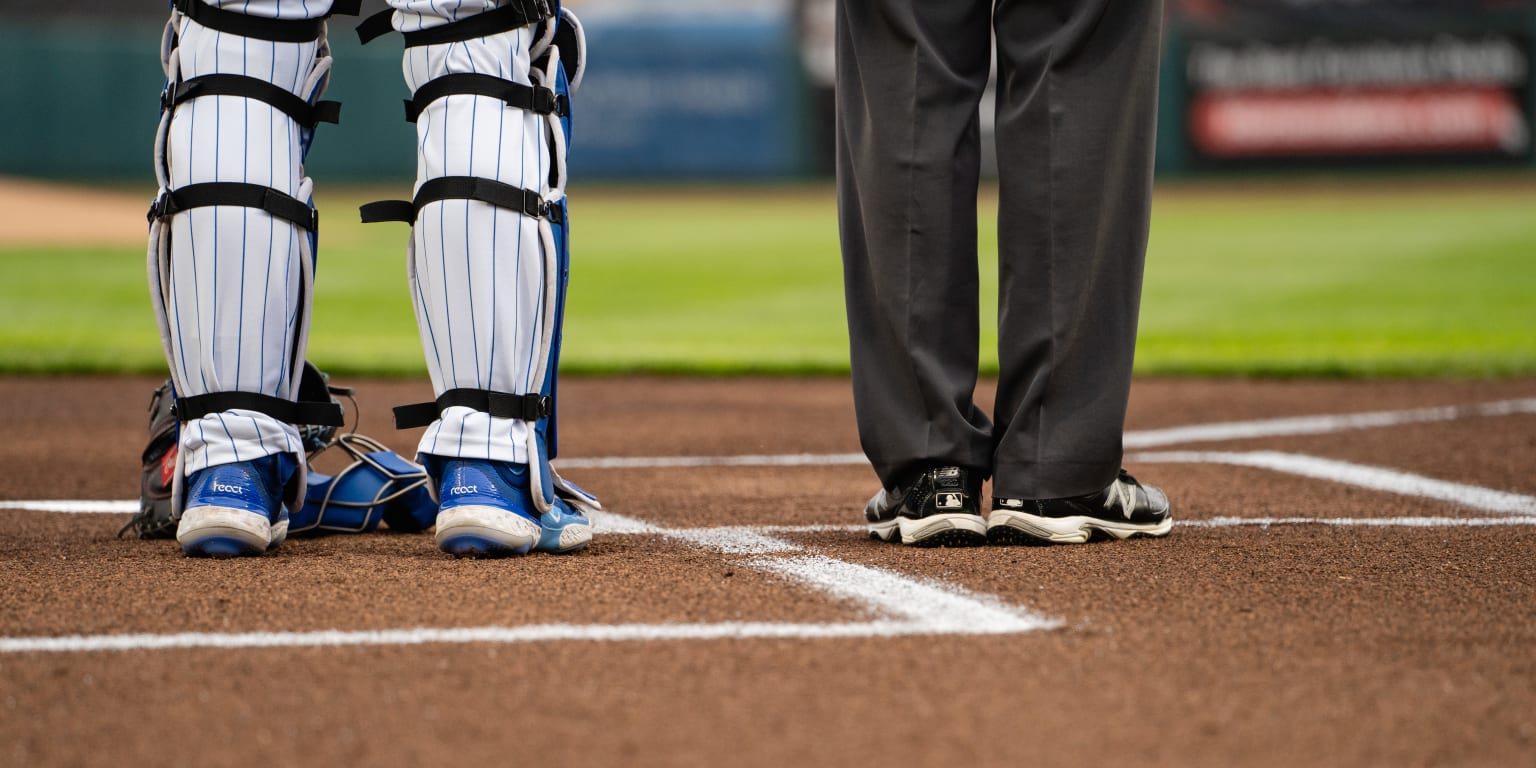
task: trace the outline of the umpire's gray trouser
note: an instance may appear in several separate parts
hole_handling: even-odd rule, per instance
[[[979,0],[837,0],[837,177],[854,392],[861,443],[883,483],[891,488],[921,465],[958,464],[995,474],[994,494],[1035,499],[1083,494],[1107,487],[1120,466],[1149,218],[1162,0]],[[1001,374],[993,424],[974,402],[979,338],[976,207],[979,161],[978,103],[987,81],[993,29],[998,49],[996,136],[1000,181],[999,242],[999,351]]]

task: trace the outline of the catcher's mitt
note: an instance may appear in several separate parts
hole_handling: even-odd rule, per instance
[[[396,531],[417,532],[433,525],[436,509],[425,470],[355,431],[339,435],[335,426],[297,425],[309,465],[307,502],[295,513],[290,533],[359,532],[373,531],[381,521]],[[120,537],[131,530],[140,539],[173,539],[180,519],[172,499],[178,461],[179,429],[172,382],[168,380],[153,392],[150,403],[150,439],[142,455],[140,509],[118,533]],[[330,385],[328,376],[306,362],[300,381],[299,400],[303,402],[337,402],[338,395],[351,401],[354,420],[358,407],[351,388]],[[334,476],[314,471],[313,460],[333,445],[340,445],[350,462]]]
[[[152,393],[149,405],[149,442],[142,454],[141,494],[139,512],[117,533],[120,537],[131,529],[140,539],[165,539],[174,537],[178,521],[173,516],[172,491],[177,465],[179,425],[173,409],[174,400],[172,381],[168,380]]]
[[[149,442],[142,454],[140,509],[118,533],[119,537],[132,530],[139,539],[163,539],[174,538],[179,520],[172,503],[173,483],[176,475],[180,425],[174,407],[176,399],[171,380],[166,380],[152,395],[149,406]],[[335,402],[338,395],[352,398],[353,392],[350,388],[330,386],[328,376],[306,361],[300,379],[299,400],[307,402]],[[337,427],[298,425],[304,449],[310,456],[323,450],[336,441]]]

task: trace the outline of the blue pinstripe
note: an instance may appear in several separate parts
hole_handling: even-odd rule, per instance
[[[261,326],[264,330],[267,326],[267,315],[269,300],[273,257],[275,248],[276,222],[275,218],[269,217],[267,238],[268,246],[267,256],[263,271]],[[275,136],[269,132],[268,156],[269,160],[268,179],[276,181],[275,143]],[[266,372],[265,357],[265,336],[258,349],[258,372]],[[268,80],[276,81],[276,45],[272,42],[272,58]],[[282,392],[271,393],[282,397]],[[282,378],[275,384],[280,387]]]
[[[538,350],[538,341],[541,335],[543,290],[536,292],[533,316],[534,320],[530,342],[530,350]],[[538,391],[538,384],[531,381],[534,364],[534,354],[529,354],[523,377],[523,391],[528,392]],[[543,159],[543,153],[535,153],[538,164],[540,183],[547,177],[547,172],[542,163]],[[544,259],[538,259],[539,284],[542,285],[546,279],[545,271],[546,264]],[[526,163],[521,167],[520,186],[526,186],[526,172],[527,168]],[[520,229],[523,224],[520,220]],[[526,131],[526,119],[524,123]]]
[[[257,436],[258,445],[260,446],[262,455],[266,455],[269,453],[266,449],[266,444],[264,439],[261,435],[260,425],[254,417],[246,417],[252,424],[253,430]]]
[[[269,371],[265,352],[273,338],[290,351],[301,339],[304,305],[290,287],[309,278],[292,272],[298,235],[293,225],[268,217],[265,235],[252,217],[265,214],[226,205],[190,211],[159,229],[163,246],[178,251],[161,253],[165,271],[152,287],[165,318],[171,363],[179,390],[190,394],[235,389],[288,397],[293,355],[283,355]],[[292,193],[293,169],[279,167],[276,131],[285,130],[283,151],[295,160],[294,125],[286,125],[272,109],[243,99],[229,126],[224,125],[223,109],[230,97],[191,100],[166,119],[164,153],[157,160],[168,188],[211,181],[261,182]],[[188,22],[176,31],[182,39],[171,66],[184,77],[220,71],[259,77],[258,70],[267,69],[266,81],[278,84],[277,69],[298,65],[287,76],[296,94],[313,68],[314,48],[301,45],[295,50],[267,41],[252,44],[250,40]],[[295,432],[258,415],[225,413],[186,425],[186,443],[195,454],[187,457],[189,471],[231,460],[245,460],[280,448],[298,452]],[[298,4],[272,3],[208,1],[235,11],[287,18],[310,15],[308,0]],[[248,146],[254,131],[268,131],[266,178],[258,175],[260,145]],[[256,360],[245,361],[246,332],[258,346]],[[284,227],[285,243],[276,243],[276,228]],[[212,126],[201,112],[212,108]],[[285,255],[281,271],[273,260]],[[234,280],[227,273],[231,268],[239,271]],[[239,216],[238,227],[226,218]],[[270,57],[261,67],[260,54]],[[185,306],[190,291],[193,307]]]
[[[239,445],[230,431],[227,423],[225,420],[225,414],[219,413],[216,417],[227,438],[233,452],[236,461],[241,461],[239,450]]]
[[[249,241],[248,228],[250,216],[242,211],[240,216],[241,230],[240,272],[239,279],[239,298],[237,309],[239,322],[236,337],[234,388],[240,389],[243,383],[241,379],[243,351],[243,333],[245,326],[245,285],[247,252]],[[250,99],[241,99],[241,104],[243,111],[243,129],[248,129],[250,122]],[[245,63],[248,59],[249,38],[242,38],[242,58],[241,75],[247,74]],[[242,182],[249,182],[249,152],[242,153]],[[248,141],[247,130],[242,130],[243,139]],[[264,391],[258,380],[257,391]],[[245,0],[248,9],[249,0]]]
[[[219,254],[221,242],[219,235],[220,207],[216,206],[210,209],[213,222],[212,284],[217,287],[219,280]],[[215,114],[215,147],[222,146],[222,99],[215,98],[213,107]],[[214,338],[201,338],[199,356],[216,361],[212,354]],[[215,339],[217,334],[219,302],[214,301],[211,309],[212,323],[202,327],[215,329]],[[213,178],[221,178],[220,165],[222,158],[220,153],[214,152]],[[216,368],[213,372],[216,382],[221,379],[222,372]],[[215,33],[216,44],[222,39],[222,33]],[[203,309],[199,303],[199,317]]]
[[[470,202],[465,204],[465,268],[473,357],[474,361],[476,386],[485,387],[481,374],[478,343],[474,283],[471,267],[474,261],[470,241],[470,208],[478,203]],[[470,132],[473,136],[478,118],[478,105],[481,98],[471,96],[470,101],[471,110],[470,119]],[[473,175],[475,142],[470,141],[466,172]],[[465,52],[471,64],[470,68],[472,72],[477,71],[473,57],[468,50],[468,45],[463,45]],[[492,257],[494,261],[495,242],[493,238],[492,243]],[[496,213],[492,210],[493,232]]]
[[[485,386],[493,388],[495,372],[496,333],[499,323],[499,307],[501,302],[492,300],[490,331],[491,332],[490,347],[487,375],[490,380]],[[493,292],[496,292],[500,258],[497,249],[499,242],[498,233],[501,216],[499,212],[492,217],[491,241],[493,245],[490,282]],[[496,152],[495,178],[501,177],[504,140],[505,119],[498,121],[498,138]],[[487,459],[492,455],[494,434],[488,429],[485,444]],[[496,74],[500,77],[510,79],[512,74],[503,63]],[[521,30],[515,34],[513,48],[507,53],[513,55],[521,39]],[[521,226],[517,246],[517,255],[521,252]],[[513,296],[515,318],[516,304],[519,299],[515,290]]]
[[[456,200],[435,203],[438,215],[417,220],[416,276],[412,288],[427,358],[439,388],[474,387],[513,391],[537,391],[532,357],[542,350],[545,264],[523,261],[542,249],[542,242],[523,243],[538,221],[476,201]],[[496,136],[480,135],[480,97],[459,95],[442,100],[418,125],[419,183],[438,177],[463,175],[491,177],[534,190],[545,188],[545,148],[534,135],[529,121],[542,119],[496,107]],[[454,72],[493,73],[517,81],[527,35],[520,30],[495,38],[516,41],[489,48],[490,38],[406,50],[405,75],[414,88],[436,75]],[[493,419],[483,414],[458,414],[430,425],[419,446],[423,454],[504,456],[509,449],[521,458],[524,448],[516,437],[526,427],[519,421]],[[497,3],[456,3],[445,0],[391,0],[400,29],[427,29],[497,7]],[[501,270],[501,222],[505,216],[516,218],[512,273]],[[448,246],[448,205],[465,207],[454,211],[455,224],[466,229]],[[504,146],[509,120],[519,120],[520,141]],[[507,176],[508,151],[521,152],[517,176]],[[460,334],[470,337],[470,354],[459,360]],[[498,143],[487,166],[485,141]],[[486,331],[486,354],[481,356],[480,331]],[[521,306],[524,293],[533,293],[529,307]],[[466,282],[455,285],[451,276],[462,276]],[[499,282],[508,279],[507,291]]]

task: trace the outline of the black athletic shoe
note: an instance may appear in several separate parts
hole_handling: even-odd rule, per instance
[[[1093,537],[1123,539],[1137,537],[1159,537],[1168,535],[1172,525],[1170,504],[1165,494],[1156,487],[1141,485],[1123,468],[1116,479],[1104,491],[1077,497],[1032,500],[994,497],[987,527],[988,541],[999,544],[1085,543]]]
[[[962,547],[984,545],[987,540],[986,525],[979,510],[982,479],[970,470],[952,466],[934,468],[921,473],[908,485],[895,489],[883,489],[870,500],[865,510],[871,537],[894,542],[899,532],[901,544],[922,547]]]

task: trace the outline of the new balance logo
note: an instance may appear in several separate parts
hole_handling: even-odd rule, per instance
[[[238,495],[243,495],[244,491],[242,486],[226,484],[215,480],[211,484],[211,490],[216,493],[226,493]]]
[[[450,495],[464,495],[478,492],[478,487],[474,485],[467,486],[452,486],[449,491]]]

